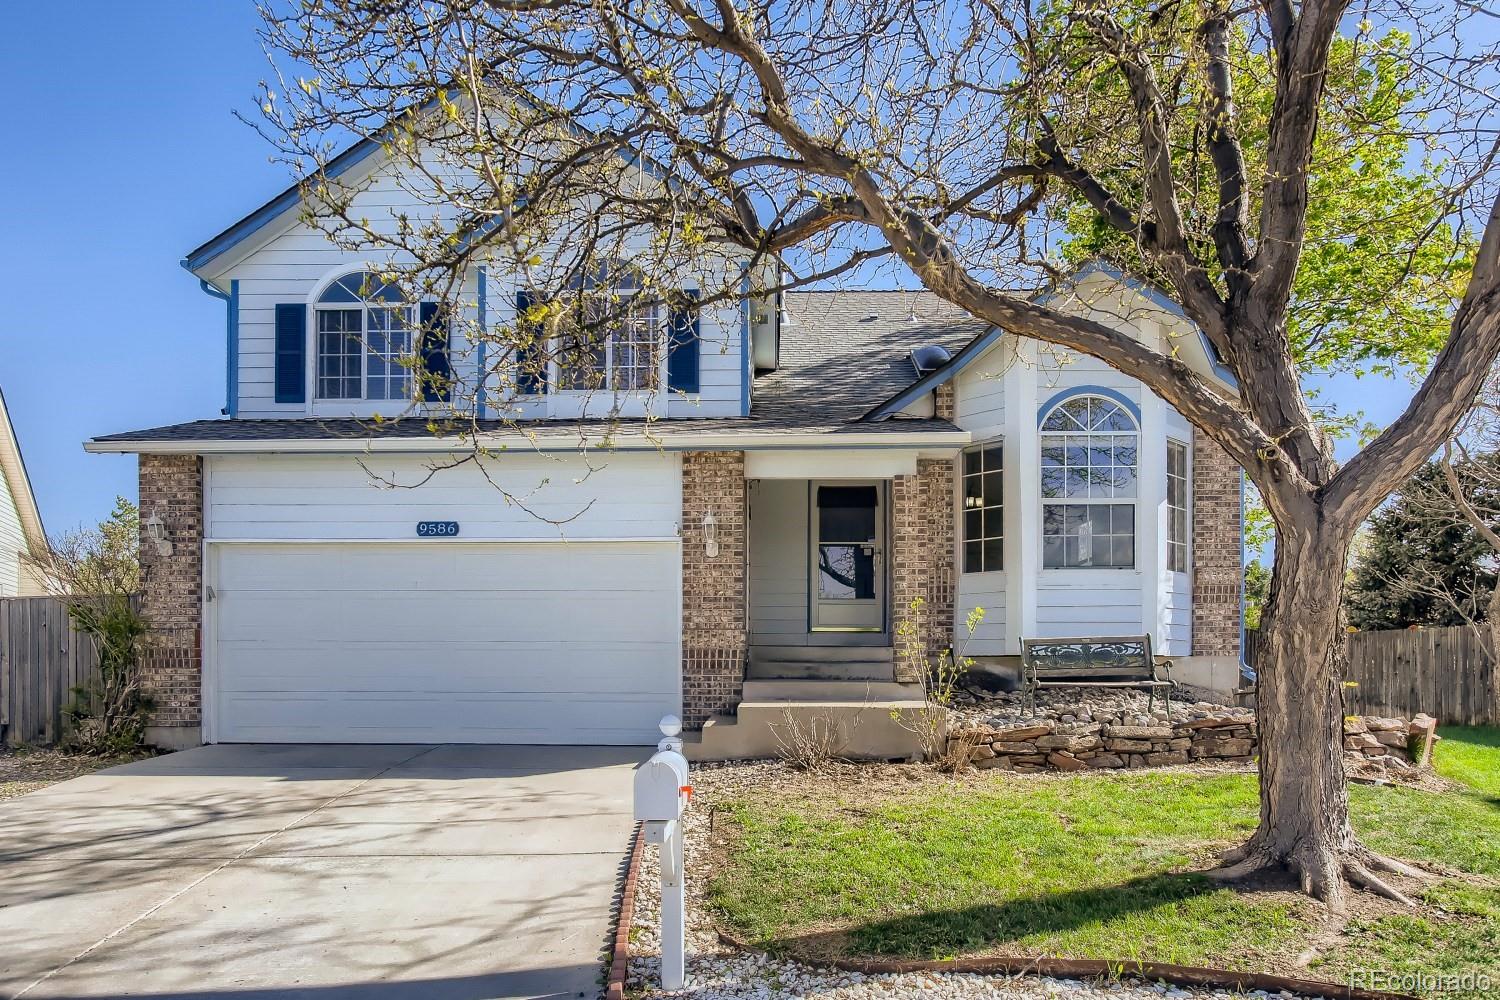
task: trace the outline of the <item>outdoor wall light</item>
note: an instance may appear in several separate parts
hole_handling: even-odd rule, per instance
[[[158,555],[162,557],[171,556],[173,549],[172,543],[168,537],[166,527],[156,511],[153,511],[145,522],[146,536],[153,544]]]
[[[703,528],[705,544],[705,553],[710,559],[719,556],[720,548],[717,537],[717,522],[711,510],[703,518],[701,523]]]

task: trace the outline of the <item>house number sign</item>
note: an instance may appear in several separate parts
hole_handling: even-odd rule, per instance
[[[459,521],[419,521],[416,526],[416,534],[420,537],[456,537],[459,533]]]

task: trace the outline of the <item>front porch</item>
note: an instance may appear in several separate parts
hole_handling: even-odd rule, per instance
[[[922,708],[920,673],[924,663],[951,644],[953,621],[953,460],[927,457],[910,450],[887,453],[710,453],[691,453],[684,458],[684,708],[688,727],[702,730],[688,741],[688,755],[702,760],[776,756],[788,727],[833,724],[847,735],[842,757],[903,758],[918,752],[917,736],[898,719]],[[703,607],[725,610],[740,606],[742,631],[704,630]],[[698,572],[694,535],[700,534],[723,574],[716,582]],[[699,638],[740,641],[739,672],[730,678],[731,650],[709,655]],[[720,700],[695,718],[696,691],[707,691]],[[714,589],[714,595],[694,593],[695,585]]]

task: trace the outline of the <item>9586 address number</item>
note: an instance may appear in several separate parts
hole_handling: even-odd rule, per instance
[[[419,537],[453,537],[459,535],[459,523],[455,521],[422,521],[417,523],[416,532]]]

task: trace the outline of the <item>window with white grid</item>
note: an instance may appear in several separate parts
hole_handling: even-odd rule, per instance
[[[316,305],[316,394],[318,399],[409,401],[412,397],[412,372],[414,309],[404,301],[399,289],[368,272],[357,272],[341,277],[322,292]]]
[[[1184,443],[1168,440],[1167,445],[1167,499],[1168,517],[1167,540],[1167,562],[1169,571],[1187,573],[1189,568],[1190,508],[1190,482],[1188,449]]]
[[[1104,395],[1078,395],[1062,401],[1043,416],[1041,426],[1040,472],[1043,525],[1043,568],[1134,568],[1135,562],[1136,509],[1139,437],[1137,423],[1124,405]]]
[[[999,442],[964,453],[962,479],[963,573],[998,572],[1003,568],[1003,449]]]

